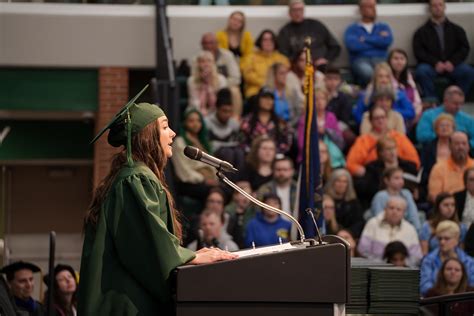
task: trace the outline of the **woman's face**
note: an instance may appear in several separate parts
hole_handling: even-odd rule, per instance
[[[325,110],[327,106],[328,102],[327,96],[325,93],[319,92],[317,92],[315,98],[316,106],[316,110],[321,112]]]
[[[275,157],[276,153],[276,147],[273,141],[265,141],[261,143],[257,154],[259,161],[267,163],[272,163]]]
[[[266,96],[263,96],[259,97],[259,110],[267,112],[269,111],[273,111],[274,107],[274,100],[272,97]]]
[[[444,219],[451,219],[453,216],[455,212],[455,201],[454,197],[448,197],[441,201],[441,202],[439,206],[439,210]]]
[[[448,285],[458,285],[460,282],[463,276],[462,268],[459,262],[458,262],[454,260],[449,260],[445,266],[443,273],[443,275]]]
[[[333,218],[335,214],[335,204],[333,200],[329,198],[325,198],[324,200],[323,198],[323,215],[326,220],[329,220]]]
[[[454,126],[452,121],[447,119],[443,119],[438,122],[438,123],[435,130],[436,134],[439,138],[449,138],[452,134],[454,131]]]
[[[386,112],[382,109],[381,108],[377,108],[373,110],[372,115],[371,121],[373,129],[378,132],[382,132],[386,130],[387,128],[387,116]]]
[[[286,66],[282,65],[283,66],[279,66],[275,73],[275,83],[279,84],[280,85],[286,85],[286,81],[288,72],[288,68]]]
[[[242,14],[238,13],[233,13],[229,18],[228,24],[228,28],[232,31],[238,32],[236,31],[241,31],[244,23],[244,17]]]
[[[389,62],[391,66],[395,73],[400,73],[405,69],[407,65],[407,61],[406,57],[402,54],[398,52],[394,52],[396,53],[393,53]]]
[[[202,122],[200,117],[198,113],[194,112],[190,114],[189,114],[186,119],[185,122],[185,126],[187,131],[191,133],[196,135],[201,131],[202,127]]]
[[[262,37],[261,45],[262,49],[263,52],[268,53],[272,53],[275,49],[275,45],[272,34],[268,32],[266,32]]]
[[[395,171],[386,181],[386,186],[394,190],[399,191],[403,188],[404,184],[403,173],[402,171]]]
[[[436,235],[439,241],[439,247],[441,252],[446,253],[453,251],[457,246],[459,242],[459,237],[447,231],[443,231]]]
[[[299,55],[296,65],[298,66],[296,68],[300,70],[300,71],[304,71],[306,68],[306,56],[304,52]]]
[[[211,71],[212,62],[209,58],[203,57],[201,57],[197,59],[197,61],[199,72],[202,75],[209,75]]]
[[[376,82],[376,87],[385,86],[389,84],[390,84],[391,78],[390,73],[385,69],[379,69],[379,70],[376,74],[376,78],[375,76]]]
[[[75,292],[77,287],[75,279],[73,275],[67,270],[64,270],[59,272],[56,276],[56,282],[57,282],[60,293],[65,294],[71,294]]]
[[[334,184],[334,190],[336,194],[340,195],[344,195],[346,192],[348,188],[349,181],[345,175],[342,175],[335,179]]]
[[[222,195],[216,192],[212,192],[207,198],[205,208],[219,213],[220,215],[224,210],[224,199]]]
[[[176,135],[176,133],[170,128],[168,124],[168,120],[166,116],[163,116],[159,118],[158,119],[160,131],[160,144],[164,153],[167,158],[170,158],[172,155],[172,146],[173,140]]]

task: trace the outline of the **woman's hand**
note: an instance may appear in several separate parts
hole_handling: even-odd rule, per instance
[[[188,263],[190,264],[197,265],[215,262],[219,261],[230,260],[237,258],[238,256],[227,251],[222,250],[217,248],[202,248],[196,252],[196,256],[193,260]]]

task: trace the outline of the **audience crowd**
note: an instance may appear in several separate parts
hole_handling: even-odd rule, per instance
[[[314,109],[317,119],[323,195],[320,216],[324,217],[323,233],[343,236],[351,245],[352,255],[393,263],[398,266],[421,267],[421,296],[474,286],[473,235],[474,205],[474,118],[462,109],[472,88],[474,69],[467,62],[469,47],[465,30],[447,18],[445,0],[431,0],[428,5],[430,16],[418,30],[413,30],[413,49],[417,64],[411,73],[407,51],[391,47],[397,36],[388,24],[377,17],[377,0],[359,0],[360,19],[348,26],[341,44],[322,22],[305,16],[305,3],[301,0],[290,0],[288,7],[289,21],[279,30],[264,29],[260,34],[251,34],[245,27],[245,14],[239,11],[232,12],[224,30],[204,34],[201,41],[203,51],[195,57],[188,83],[188,107],[183,113],[183,124],[175,143],[176,151],[172,158],[179,194],[184,196],[179,207],[191,216],[187,240],[191,249],[209,246],[231,249],[270,245],[288,241],[297,236],[297,231],[287,218],[256,206],[221,183],[201,163],[184,158],[181,152],[184,145],[192,145],[233,164],[240,172],[227,175],[248,193],[296,218],[300,216],[297,207],[298,177],[303,151],[306,102],[304,88],[307,81],[305,39],[311,38],[310,48],[314,70]],[[348,51],[352,80],[333,64],[343,44]],[[441,103],[435,88],[437,77],[444,77],[452,82],[442,93]],[[453,285],[446,269],[464,271],[462,284]],[[213,207],[207,201],[214,199],[216,186],[221,191],[219,208]]]
[[[185,215],[186,245],[195,251],[203,247],[217,247],[231,251],[242,248],[275,244],[293,240],[297,232],[287,217],[256,207],[240,194],[233,192],[218,180],[212,167],[184,156],[183,147],[190,145],[233,164],[240,172],[227,176],[250,195],[297,218],[297,180],[302,157],[306,103],[303,87],[306,83],[304,41],[310,36],[312,62],[315,67],[315,107],[324,193],[320,215],[325,218],[324,233],[337,235],[347,240],[351,246],[351,255],[389,262],[397,266],[420,267],[420,295],[431,296],[474,290],[474,160],[470,157],[474,150],[474,117],[462,110],[467,96],[473,91],[474,69],[466,60],[470,48],[464,30],[445,16],[446,8],[445,0],[430,0],[429,5],[430,18],[417,30],[413,30],[413,50],[417,63],[413,73],[408,67],[408,53],[390,46],[397,37],[388,24],[378,19],[376,0],[359,0],[360,19],[346,28],[343,43],[339,43],[322,22],[304,17],[305,3],[301,0],[289,0],[289,22],[278,31],[266,29],[259,34],[251,34],[246,28],[244,12],[232,12],[224,29],[204,34],[201,39],[202,51],[194,57],[188,81],[188,104],[182,115],[182,122],[173,144],[172,162],[179,207]],[[75,308],[75,287],[77,283],[72,268],[58,266],[55,272],[55,309],[57,315],[72,315]],[[31,291],[17,288],[17,278],[28,278],[38,269],[24,263],[19,271],[3,268],[18,305],[33,310],[42,307],[31,298]],[[342,44],[348,49],[354,82],[345,82],[341,70],[331,64],[340,53]],[[453,83],[444,90],[442,101],[438,101],[435,86],[438,77],[445,77]]]

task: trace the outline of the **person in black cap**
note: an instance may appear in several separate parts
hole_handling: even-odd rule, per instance
[[[45,315],[42,304],[32,298],[32,294],[34,289],[34,278],[33,274],[40,271],[39,267],[31,263],[20,261],[8,265],[2,268],[1,273],[5,274],[11,291],[14,297],[17,312],[19,315],[40,316]]]
[[[75,271],[71,266],[63,264],[57,264],[54,270],[52,311],[51,315],[47,310],[47,315],[62,316],[73,316],[77,315],[77,288],[78,284]],[[44,283],[49,287],[50,278],[49,273],[43,277]],[[50,289],[48,289],[45,294],[45,304],[47,304],[50,293]]]
[[[172,145],[175,132],[169,127],[167,118],[159,106],[147,103],[134,103],[145,89],[136,95],[91,142],[95,142],[109,128],[108,143],[115,147],[124,147],[112,159],[111,170],[96,189],[85,220],[84,233],[85,237],[82,255],[78,296],[78,316],[92,316],[165,315],[172,314],[171,281],[170,274],[177,266],[185,264],[200,264],[235,258],[237,256],[223,250],[204,248],[196,253],[181,246],[181,226],[178,220],[179,215],[176,210],[164,178],[164,169],[168,159],[172,156]]]

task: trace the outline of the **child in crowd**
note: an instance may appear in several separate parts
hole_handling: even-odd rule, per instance
[[[404,185],[403,170],[399,167],[395,167],[384,170],[383,175],[383,182],[386,189],[378,192],[374,197],[371,204],[371,210],[372,216],[375,216],[383,211],[386,204],[390,196],[401,196],[406,202],[407,206],[405,214],[405,219],[413,225],[418,232],[421,230],[421,226],[417,208],[413,198],[412,194],[408,189],[404,189]]]
[[[387,262],[399,267],[407,267],[406,259],[410,256],[406,247],[402,242],[398,241],[394,241],[389,243],[388,243],[385,248],[383,258]]]
[[[255,218],[250,221],[246,228],[245,241],[246,247],[259,246],[263,246],[277,244],[281,242],[288,242],[290,237],[291,225],[289,221],[285,220],[277,213],[263,209],[257,213]],[[275,208],[281,209],[281,200],[275,193],[269,193],[263,196],[263,202]]]

